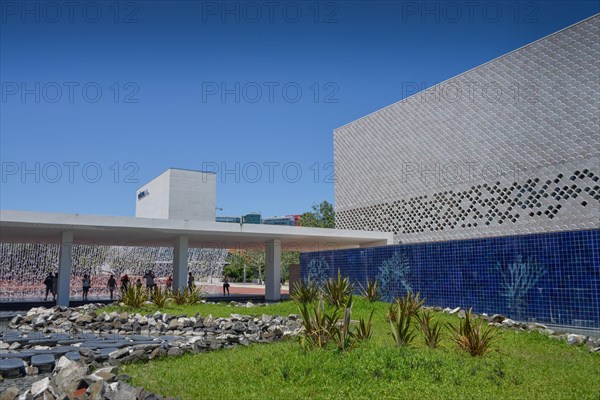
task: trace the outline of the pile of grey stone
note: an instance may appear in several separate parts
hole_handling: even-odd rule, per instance
[[[57,362],[50,374],[42,379],[36,381],[28,387],[21,388],[15,385],[0,391],[0,400],[36,400],[41,399],[45,400],[68,399],[111,400],[160,400],[164,397],[145,390],[141,387],[135,388],[126,382],[130,379],[125,375],[119,375],[116,367],[109,366],[96,369],[92,371],[90,367],[81,361],[73,361],[63,355]]]
[[[203,317],[198,314],[192,317],[172,315],[160,312],[144,315],[138,313],[116,312],[107,313],[99,310],[99,305],[91,304],[76,308],[56,307],[31,309],[27,314],[14,317],[9,324],[10,329],[0,337],[0,392],[10,389],[8,379],[38,375],[45,376],[54,371],[60,359],[81,363],[91,368],[114,367],[125,363],[150,360],[162,356],[175,356],[257,343],[267,343],[298,335],[301,330],[301,322],[296,314],[285,317],[264,315],[257,317],[232,313],[229,318],[215,318],[210,315]]]
[[[509,329],[521,331],[538,332],[545,335],[554,340],[561,340],[566,342],[570,345],[585,345],[592,352],[600,352],[600,338],[591,336],[571,333],[550,329],[545,325],[535,322],[522,322],[516,321],[499,314],[489,315],[484,313],[480,315],[471,315],[487,321],[488,325],[503,329]],[[443,312],[451,315],[455,314],[460,318],[465,318],[466,310],[459,307],[453,309],[447,308],[443,309],[434,307],[434,310]]]

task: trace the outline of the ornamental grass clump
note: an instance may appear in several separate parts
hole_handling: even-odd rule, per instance
[[[342,278],[340,270],[338,270],[338,275],[337,279],[330,278],[323,287],[323,297],[325,301],[329,304],[338,308],[340,308],[346,304],[351,295],[353,290],[353,286],[350,282],[349,277]]]
[[[299,282],[295,282],[293,286],[293,290],[291,296],[293,300],[301,304],[309,304],[315,301],[319,298],[319,289],[318,285],[314,282],[310,280],[300,280]]]
[[[412,314],[410,309],[408,303],[397,300],[396,313],[395,317],[389,319],[392,336],[397,347],[400,348],[408,346],[414,339],[416,335],[416,330],[412,328]]]
[[[417,318],[420,328],[423,335],[424,343],[430,348],[438,348],[441,340],[441,333],[442,325],[438,322],[434,322],[434,318],[429,311],[423,311],[415,317]]]
[[[156,307],[160,308],[164,308],[166,305],[169,298],[169,293],[167,289],[163,289],[159,286],[155,286],[153,290],[151,292],[151,300]]]
[[[308,308],[308,304],[305,303],[299,308],[302,319],[302,326],[305,331],[299,336],[301,347],[306,350],[325,348],[331,339],[339,319],[339,309],[336,309],[329,313],[325,313],[325,307],[321,298],[318,305],[312,306],[312,313]]]
[[[361,341],[367,341],[371,339],[372,335],[372,321],[374,310],[372,310],[368,319],[367,322],[362,318],[359,319],[359,323],[355,333],[356,340]]]
[[[125,289],[122,293],[122,302],[126,305],[133,308],[140,308],[148,299],[148,295],[146,289],[139,285],[132,285]]]
[[[352,294],[347,299],[343,308],[335,307],[326,310],[322,298],[317,305],[312,306],[312,313],[309,309],[309,304],[302,304],[299,308],[302,319],[302,325],[304,329],[299,338],[301,347],[305,350],[334,348],[341,352],[353,349],[359,342],[369,340],[372,335],[372,324],[373,310],[367,323],[361,318],[356,328],[352,330],[351,323],[352,309],[353,303]]]
[[[405,296],[398,299],[390,305],[386,318],[389,321],[394,321],[398,314],[398,308],[402,307],[405,311],[411,318],[417,315],[418,312],[424,304],[425,300],[420,298],[420,293],[413,295],[409,290]]]
[[[182,289],[173,290],[173,291],[171,296],[173,301],[176,305],[182,305],[186,303],[188,298],[188,293],[187,289],[183,290]]]
[[[359,286],[361,291],[361,295],[365,297],[369,302],[374,302],[380,299],[379,287],[379,283],[378,279],[374,279],[366,278],[366,286],[363,286],[359,281]]]
[[[197,288],[193,288],[191,289],[186,289],[187,292],[186,295],[187,302],[192,305],[194,305],[200,303],[205,297],[201,290]]]
[[[484,320],[472,317],[471,309],[466,313],[464,319],[460,320],[456,326],[448,322],[448,327],[451,333],[451,340],[461,349],[467,352],[472,356],[483,356],[492,350],[492,344],[498,339],[498,332],[496,328],[483,328]]]

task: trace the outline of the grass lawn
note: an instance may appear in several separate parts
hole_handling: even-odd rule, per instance
[[[410,348],[400,350],[394,347],[389,325],[384,318],[388,303],[369,303],[360,298],[355,298],[352,319],[367,318],[371,310],[375,307],[373,339],[349,352],[339,353],[334,350],[303,351],[296,340],[188,355],[176,358],[168,357],[141,364],[125,365],[121,371],[133,377],[133,383],[160,394],[192,400],[203,399],[478,399],[600,399],[600,356],[589,352],[587,348],[570,346],[561,341],[552,340],[538,333],[504,331],[494,347],[499,349],[483,357],[473,357],[456,349],[450,341],[444,340],[441,348],[433,350],[425,347],[419,335]],[[245,309],[222,304],[214,305],[180,306],[161,310],[173,314],[180,314],[227,317],[230,313],[284,315],[299,312],[296,303],[284,302],[265,307]],[[435,312],[436,320],[457,323],[458,317]],[[147,309],[139,312],[145,314],[155,310]],[[110,307],[105,310],[110,311],[120,308]]]

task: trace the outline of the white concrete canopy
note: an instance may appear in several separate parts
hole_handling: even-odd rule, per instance
[[[382,246],[394,243],[392,233],[268,225],[224,223],[188,220],[157,219],[115,216],[102,216],[22,211],[0,210],[0,243],[52,243],[61,244],[61,254],[59,274],[59,302],[63,303],[68,292],[71,264],[71,244],[174,247],[174,288],[185,288],[187,275],[187,248],[192,247],[261,250],[266,250],[266,283],[265,294],[267,300],[279,300],[281,252],[286,250],[306,252],[358,247]],[[65,292],[61,296],[61,287]]]

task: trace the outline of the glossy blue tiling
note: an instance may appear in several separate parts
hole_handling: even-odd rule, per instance
[[[600,229],[590,230],[426,243],[306,253],[301,253],[301,277],[321,280],[336,276],[338,270],[353,281],[364,284],[367,277],[379,279],[383,297],[388,301],[405,294],[408,289],[426,296],[428,305],[446,307],[472,307],[475,312],[500,313],[519,320],[596,328],[600,327]]]

